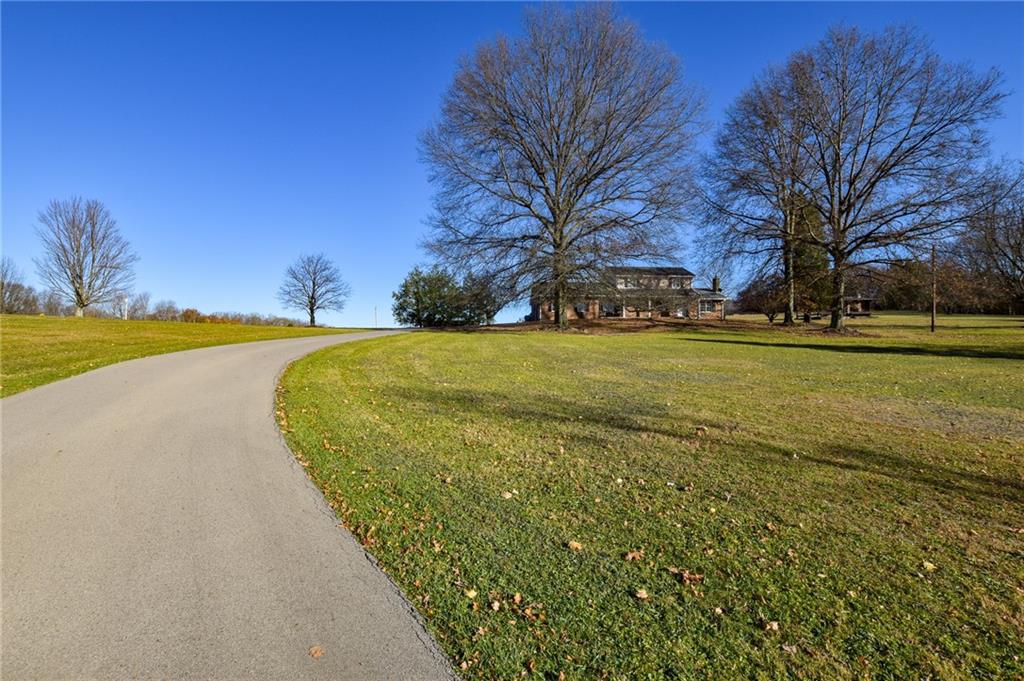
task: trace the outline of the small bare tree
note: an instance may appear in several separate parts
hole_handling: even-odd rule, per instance
[[[316,326],[316,312],[320,310],[342,311],[350,294],[350,287],[342,278],[336,266],[323,254],[302,256],[286,270],[285,279],[278,292],[278,300],[287,308],[305,310],[309,317],[309,326]]]
[[[998,115],[1005,95],[1000,89],[1001,76],[995,69],[979,75],[966,65],[943,63],[924,38],[909,28],[891,28],[877,34],[864,34],[854,28],[834,27],[815,47],[795,55],[788,64],[792,85],[791,97],[806,133],[800,138],[811,172],[798,178],[799,189],[821,214],[823,228],[808,237],[827,251],[831,261],[832,291],[831,329],[843,327],[846,273],[853,268],[904,259],[910,249],[941,237],[968,218],[977,188],[977,166],[988,150],[984,124]]]
[[[177,306],[175,302],[170,300],[161,300],[154,305],[153,310],[149,317],[155,320],[162,321],[180,321],[181,310]]]
[[[110,302],[116,293],[129,289],[134,277],[132,266],[138,258],[120,232],[116,222],[106,207],[98,200],[86,200],[77,197],[66,200],[54,200],[39,215],[40,225],[37,232],[43,244],[44,256],[35,262],[39,276],[46,285],[74,305],[76,316],[83,316],[85,308],[96,303]]]
[[[0,259],[0,312],[7,313],[13,309],[14,305],[13,297],[16,287],[23,286],[23,275],[12,259],[3,255]]]
[[[149,313],[150,301],[150,294],[147,292],[141,292],[136,294],[130,299],[127,310],[127,315],[129,319],[136,320],[145,320]]]
[[[571,283],[599,282],[604,268],[637,260],[671,262],[678,253],[676,226],[691,196],[691,149],[700,128],[701,96],[682,79],[677,59],[660,46],[645,42],[633,24],[618,17],[609,5],[581,5],[567,11],[550,5],[527,13],[523,38],[496,38],[462,61],[444,101],[440,122],[422,136],[422,154],[436,190],[429,247],[442,263],[462,272],[485,272],[518,298],[541,291],[555,300],[557,320],[564,326]]]
[[[0,313],[11,314],[36,314],[39,310],[39,301],[36,291],[30,286],[24,284],[22,273],[10,258],[5,256],[0,259]]]

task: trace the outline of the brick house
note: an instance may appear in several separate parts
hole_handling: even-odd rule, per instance
[[[606,270],[602,281],[572,286],[567,307],[567,319],[630,318],[656,318],[660,317],[702,319],[726,319],[725,304],[728,298],[722,293],[717,276],[713,280],[711,289],[693,287],[694,274],[682,267],[617,267]],[[555,317],[554,302],[537,287],[530,300],[531,310],[526,321],[553,321]]]

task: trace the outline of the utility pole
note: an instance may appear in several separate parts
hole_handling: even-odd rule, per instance
[[[936,254],[936,248],[934,243],[931,248],[931,311],[930,330],[933,334],[936,329],[937,290]]]

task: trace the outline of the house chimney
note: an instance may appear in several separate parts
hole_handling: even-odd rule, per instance
[[[712,288],[713,292],[718,293],[720,292],[720,280],[718,276],[714,276],[712,282]]]

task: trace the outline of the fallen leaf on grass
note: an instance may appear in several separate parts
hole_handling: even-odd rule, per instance
[[[649,599],[649,594],[643,589],[636,590],[634,595],[638,600],[645,601]]]
[[[765,630],[771,632],[779,632],[779,623],[776,621],[769,621],[765,626]]]
[[[501,494],[502,498],[507,500],[512,498],[513,494],[510,492],[506,491]]]
[[[477,595],[477,591],[473,589],[468,589],[464,592],[466,597],[471,599],[476,597]]]
[[[583,549],[583,545],[575,540],[570,540],[567,544],[567,546],[571,551],[578,552]]]
[[[500,601],[496,600],[495,600],[491,602],[490,606],[493,611],[499,611],[501,607],[501,605]]]
[[[783,644],[782,647],[783,651],[789,654],[794,654],[798,651],[797,646],[788,644]]]
[[[704,578],[704,574],[692,573],[686,569],[680,569],[676,567],[670,567],[666,569],[683,583],[688,585],[701,583]]]
[[[309,656],[315,659],[321,658],[324,654],[322,647],[318,645],[313,645],[315,646],[310,647],[308,651]]]
[[[643,558],[644,554],[643,548],[638,550],[632,550],[626,553],[624,557],[625,561],[637,561]]]
[[[927,572],[934,572],[938,567],[932,563],[928,561],[923,561],[922,565]]]

